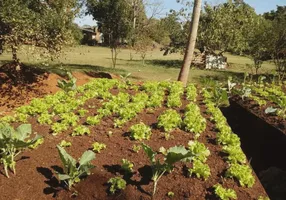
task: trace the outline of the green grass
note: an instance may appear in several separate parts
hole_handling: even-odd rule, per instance
[[[176,54],[172,54],[167,56],[163,56],[163,52],[156,50],[148,52],[148,53],[144,67],[139,55],[133,52],[133,61],[130,60],[130,50],[126,49],[121,49],[119,54],[116,68],[112,68],[111,52],[109,48],[103,47],[99,47],[79,46],[70,48],[66,48],[60,58],[52,62],[50,60],[47,65],[43,65],[43,60],[39,54],[34,52],[30,53],[27,46],[18,51],[20,60],[26,64],[40,67],[54,73],[63,74],[64,70],[89,71],[100,71],[109,72],[117,74],[126,74],[130,72],[132,79],[141,80],[176,80],[178,76],[182,61],[184,55]],[[246,57],[224,54],[227,56],[230,67],[226,70],[208,70],[192,69],[190,72],[189,80],[196,83],[205,77],[212,77],[215,79],[225,79],[229,76],[243,76],[243,72],[250,72],[246,65],[247,64],[252,64],[252,60]],[[268,62],[264,62],[261,72],[266,74],[275,68],[274,64]],[[11,56],[8,51],[0,56],[0,65],[11,60]]]

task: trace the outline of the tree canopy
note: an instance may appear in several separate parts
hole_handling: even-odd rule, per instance
[[[17,50],[21,45],[26,44],[43,47],[51,54],[56,55],[61,50],[64,45],[72,43],[73,39],[73,29],[74,27],[73,20],[78,10],[76,0],[4,0],[0,0],[0,40],[6,47],[12,49],[13,59],[17,62]]]

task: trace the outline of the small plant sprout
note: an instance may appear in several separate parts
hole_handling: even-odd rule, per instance
[[[223,185],[217,184],[213,186],[214,190],[215,193],[217,197],[218,197],[222,200],[238,199],[237,198],[236,192],[232,189],[226,189],[221,186]]]
[[[170,191],[167,193],[167,195],[169,198],[173,198],[175,196],[174,192]]]
[[[179,161],[190,161],[192,156],[192,152],[191,154],[186,148],[182,146],[177,146],[169,148],[164,156],[164,162],[162,163],[157,159],[156,158],[157,153],[153,151],[150,147],[142,143],[142,147],[144,151],[148,157],[150,161],[152,169],[152,179],[154,182],[154,186],[152,196],[154,196],[156,192],[157,184],[161,177],[167,172],[171,173],[174,167],[174,164]]]
[[[59,146],[64,147],[69,147],[73,144],[71,142],[67,142],[66,140],[62,140],[59,145]]]
[[[257,200],[270,200],[270,198],[268,197],[263,196],[259,196]]]
[[[3,163],[4,167],[5,174],[9,179],[8,169],[12,170],[15,175],[16,173],[16,168],[15,170],[16,164],[15,157],[24,149],[36,143],[41,137],[36,135],[32,140],[27,141],[27,140],[30,136],[32,131],[31,126],[30,124],[23,124],[19,126],[16,130],[8,124],[6,123],[0,123],[0,162]]]
[[[103,143],[96,142],[92,144],[93,150],[94,152],[98,153],[102,152],[100,151],[106,148],[106,145]]]
[[[44,143],[44,138],[39,138],[41,139],[38,139],[35,143],[30,145],[29,148],[31,149],[35,149],[39,146]],[[28,140],[28,142],[31,142],[33,140]]]
[[[126,187],[126,181],[120,177],[117,177],[109,179],[108,183],[110,184],[109,192],[112,194],[116,194],[114,193],[121,190],[124,190]]]
[[[134,164],[128,160],[126,159],[122,159],[121,161],[122,165],[121,168],[127,173],[132,173],[133,171]]]
[[[65,151],[65,149],[57,145],[57,147],[63,166],[63,172],[65,173],[57,172],[59,180],[64,182],[68,187],[69,191],[70,190],[72,186],[76,183],[80,181],[81,178],[86,176],[90,174],[90,169],[95,168],[93,167],[95,166],[91,165],[91,161],[95,159],[95,153],[89,150],[84,152],[78,162]]]
[[[132,147],[133,152],[138,153],[140,151],[141,147],[140,145],[135,145],[135,143]]]

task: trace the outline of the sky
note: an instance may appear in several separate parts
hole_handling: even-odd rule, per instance
[[[286,6],[286,0],[244,0],[245,2],[254,8],[255,8],[256,12],[259,14],[273,10],[276,10],[276,7],[277,5],[282,6]],[[176,2],[176,0],[161,0],[163,4],[164,11],[163,11],[161,16],[164,16],[165,12],[166,13],[171,9],[177,10],[181,8],[181,5]],[[91,16],[86,16],[82,18],[76,18],[75,21],[78,24],[82,26],[83,25],[89,25],[93,26],[97,24],[96,23],[92,18]],[[227,1],[225,0],[204,0],[213,5],[214,5]]]

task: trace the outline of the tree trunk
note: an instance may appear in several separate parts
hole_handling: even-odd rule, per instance
[[[193,13],[192,16],[192,20],[190,28],[190,32],[185,54],[182,67],[179,75],[178,80],[179,81],[183,82],[184,86],[186,86],[188,80],[189,72],[192,60],[196,42],[198,28],[200,15],[201,10],[201,6],[202,0],[195,0],[194,3]]]
[[[17,62],[18,64],[19,60],[17,56],[17,47],[13,46],[11,47],[12,51],[12,59],[15,61],[13,62]]]

